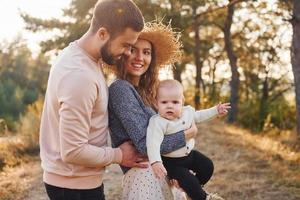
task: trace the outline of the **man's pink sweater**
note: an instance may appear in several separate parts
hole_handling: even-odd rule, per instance
[[[75,41],[62,51],[53,65],[50,72],[41,123],[40,134],[40,154],[44,173],[43,180],[48,184],[59,187],[75,189],[91,189],[100,186],[102,182],[104,167],[113,163],[120,163],[122,159],[122,151],[118,148],[112,148],[107,146],[108,130],[108,91],[102,71],[98,64],[92,59],[88,55],[85,51],[78,46]]]

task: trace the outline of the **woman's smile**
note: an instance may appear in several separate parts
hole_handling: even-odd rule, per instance
[[[143,67],[144,65],[140,63],[133,63],[130,65],[134,68],[135,68],[139,69]]]

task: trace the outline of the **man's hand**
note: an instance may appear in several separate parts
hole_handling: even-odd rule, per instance
[[[127,141],[120,145],[119,148],[121,149],[122,153],[122,160],[120,164],[121,165],[126,167],[130,167],[147,168],[148,166],[148,165],[144,163],[140,163],[147,160],[147,158],[138,152],[134,146],[131,141]]]
[[[196,137],[197,133],[198,133],[198,129],[195,123],[196,122],[193,122],[191,127],[188,129],[184,131],[185,137],[185,139],[186,141],[195,137]]]
[[[217,106],[218,113],[221,117],[222,116],[227,114],[229,109],[231,108],[230,103],[219,103]]]
[[[151,165],[155,176],[156,178],[160,179],[164,178],[167,174],[167,172],[165,168],[162,163],[163,162],[155,162],[155,163]]]

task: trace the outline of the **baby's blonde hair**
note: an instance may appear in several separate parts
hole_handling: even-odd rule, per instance
[[[166,89],[170,90],[173,89],[177,89],[179,93],[181,93],[183,97],[183,88],[182,84],[178,81],[173,79],[165,79],[167,80],[160,81],[158,85],[157,90],[156,99],[158,96],[161,88],[162,89]]]

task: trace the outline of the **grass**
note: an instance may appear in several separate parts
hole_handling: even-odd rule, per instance
[[[225,199],[248,200],[293,200],[300,199],[300,165],[299,152],[295,145],[289,146],[285,141],[288,139],[286,137],[283,141],[282,136],[269,136],[261,134],[254,134],[247,130],[235,126],[231,126],[218,121],[214,121],[206,125],[201,125],[199,128],[200,135],[198,139],[199,143],[198,148],[203,151],[212,158],[215,164],[215,172],[213,178],[208,184],[207,188],[212,191],[221,194]]]
[[[291,132],[286,132],[280,135],[276,135],[271,133],[265,134],[254,134],[247,130],[234,126],[228,125],[217,120],[215,120],[199,126],[199,133],[196,139],[196,148],[211,158],[215,164],[215,171],[213,176],[205,188],[209,192],[217,193],[228,200],[300,200],[300,155],[298,143],[294,141],[294,136]],[[22,199],[33,189],[43,188],[41,181],[41,173],[37,151],[34,146],[25,145],[24,139],[15,138],[9,143],[0,143],[0,160],[4,165],[0,178],[0,200],[17,200]],[[117,166],[118,171],[109,171],[105,179],[106,188],[108,192],[107,199],[118,199],[121,189],[120,187],[121,173]],[[41,197],[45,196],[42,189],[36,196]],[[41,184],[34,186],[33,182]]]
[[[38,147],[35,145],[29,144],[26,139],[22,136],[12,136],[5,140],[0,143],[0,172],[1,176],[0,177],[0,200],[18,200],[18,194],[21,194],[28,190],[32,178],[31,176],[32,170],[29,163],[36,159],[36,157],[39,151]]]
[[[5,167],[0,173],[1,174],[0,179],[0,200],[21,200],[31,188],[31,185],[33,181],[36,177],[34,175],[35,171],[37,170],[36,167],[32,167],[32,163],[38,161],[37,157],[35,156],[36,157],[31,157],[25,162],[21,162],[18,166],[10,167]]]

